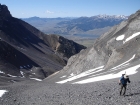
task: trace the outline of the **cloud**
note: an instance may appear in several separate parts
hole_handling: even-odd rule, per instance
[[[53,14],[54,12],[47,10],[44,12],[48,14]]]

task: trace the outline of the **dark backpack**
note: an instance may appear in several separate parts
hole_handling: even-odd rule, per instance
[[[123,77],[121,77],[120,81],[123,85],[127,82],[125,82],[125,78]]]
[[[130,82],[129,78],[125,79],[124,77],[121,77],[120,81],[122,85],[127,85],[127,81],[128,82],[130,83]]]

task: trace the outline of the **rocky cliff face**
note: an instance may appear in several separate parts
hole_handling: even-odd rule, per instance
[[[50,35],[48,35],[44,37],[44,41],[54,50],[60,54],[61,54],[61,56],[66,58],[67,59],[71,57],[71,56],[76,54],[80,52],[82,49],[86,49],[86,47],[82,45],[80,45],[76,43],[75,42],[64,38],[64,37],[52,34]]]
[[[93,77],[97,75],[100,76],[107,74],[106,75],[111,73],[115,74],[120,73],[120,71],[129,67],[139,64],[140,54],[140,11],[137,11],[137,12],[129,17],[128,20],[124,21],[120,24],[116,26],[111,28],[112,29],[103,35],[98,39],[97,39],[92,47],[80,52],[80,53],[71,57],[68,62],[67,66],[65,66],[63,70],[56,75],[56,79],[58,75],[58,77],[62,77],[64,76],[66,78],[63,78],[64,81],[59,82],[59,83],[63,83],[74,80],[77,82],[79,78],[88,78],[93,75]],[[71,77],[73,78],[69,79],[67,79]],[[131,72],[132,73],[133,72],[129,71],[127,72]],[[62,79],[58,78],[61,80],[63,80]]]
[[[13,16],[11,15],[9,10],[8,9],[6,5],[1,5],[0,3],[0,16],[1,20],[3,18],[9,18]]]

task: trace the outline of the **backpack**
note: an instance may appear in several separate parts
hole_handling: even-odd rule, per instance
[[[121,76],[120,81],[122,84],[125,84],[125,79],[126,78],[122,77]]]

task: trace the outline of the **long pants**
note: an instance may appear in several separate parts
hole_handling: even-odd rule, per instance
[[[123,95],[125,95],[127,85],[125,85],[121,84],[120,95],[122,94],[122,90],[124,90]]]

